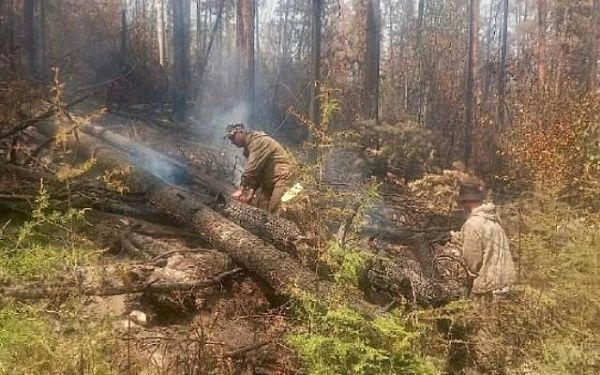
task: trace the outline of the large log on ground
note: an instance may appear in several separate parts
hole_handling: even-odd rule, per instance
[[[182,189],[167,183],[144,170],[136,169],[130,173],[129,180],[136,190],[141,189],[145,190],[149,201],[155,206],[182,224],[186,225],[191,231],[199,234],[216,248],[228,254],[235,262],[266,283],[278,295],[286,295],[295,287],[316,293],[331,286],[327,283],[322,281],[311,271],[302,267],[300,263],[291,255],[281,251],[211,209],[194,196]],[[132,161],[127,154],[105,146],[96,138],[80,132],[77,137],[69,137],[69,145],[90,157],[94,155],[99,165],[109,168],[130,166]],[[60,130],[55,123],[49,122],[38,126],[39,131],[49,136]]]
[[[186,226],[191,230],[200,234],[216,248],[225,252],[236,262],[268,284],[278,294],[284,295],[289,293],[293,287],[297,287],[305,291],[318,292],[330,288],[329,283],[321,281],[313,272],[302,267],[298,261],[290,255],[277,249],[239,226],[223,217],[180,189],[162,184],[155,184],[148,189],[149,200],[154,205]]]
[[[294,249],[294,242],[301,238],[300,230],[295,223],[257,208],[228,198],[234,187],[181,162],[158,152],[146,146],[133,142],[128,138],[97,125],[86,124],[78,129],[86,134],[102,140],[128,154],[136,166],[168,183],[195,183],[200,185],[209,193],[218,198],[200,198],[203,203],[208,205],[212,204],[213,208],[239,225],[262,238],[285,250]]]
[[[227,269],[226,265],[212,270],[211,276],[200,278],[188,274],[174,267],[160,267],[144,264],[114,264],[109,266],[79,269],[74,273],[75,277],[51,283],[45,282],[30,282],[9,286],[0,286],[0,295],[17,299],[30,299],[57,298],[76,295],[99,295],[106,296],[136,293],[166,293],[176,291],[194,291],[220,285],[229,279],[241,273],[241,268]],[[219,257],[214,254],[204,254],[204,257]],[[195,261],[202,262],[201,258]]]
[[[238,264],[272,288],[276,295],[288,295],[295,288],[321,295],[327,295],[332,288],[332,284],[322,280],[313,272],[303,267],[293,256],[279,250],[207,206],[202,198],[183,189],[169,184],[143,169],[136,169],[131,175],[131,180],[134,185],[145,191],[150,202],[193,232],[199,234],[216,248],[226,253]],[[366,277],[367,282],[372,282],[375,286],[387,283],[391,286],[390,290],[394,290],[396,284],[401,286],[405,279],[412,280],[411,285],[412,300],[430,302],[439,299],[438,294],[430,294],[427,287],[414,287],[420,279],[424,284],[435,285],[438,281],[433,274],[411,264],[399,267],[390,267],[388,262],[381,262],[379,268],[373,266],[370,274],[374,277]],[[77,139],[70,137],[70,144],[89,155],[94,154],[99,163],[107,167],[126,166],[132,164],[132,158],[127,154],[103,146],[97,138],[80,133]],[[266,228],[261,234],[266,237],[265,232],[274,233],[263,224],[268,222],[264,216],[257,215],[257,219],[250,220],[256,231],[256,225]],[[50,123],[40,127],[40,131],[52,133],[57,130],[57,125]],[[275,231],[274,237],[280,236],[285,242],[289,237],[288,230],[283,230],[281,236]],[[400,286],[395,293],[407,297]],[[232,212],[230,218],[241,214]],[[428,294],[421,298],[420,293]],[[241,225],[246,220],[240,220]]]
[[[389,247],[395,246],[390,244],[381,244],[377,254],[369,260],[365,270],[365,280],[369,290],[384,294],[386,298],[394,300],[403,298],[418,304],[426,306],[428,305],[439,306],[451,301],[465,297],[469,291],[469,277],[465,267],[461,260],[447,254],[434,252],[427,243],[422,241],[419,245],[408,250],[393,255],[389,254]]]
[[[229,200],[220,205],[216,205],[216,211],[242,227],[263,239],[272,243],[278,248],[288,251],[294,251],[299,242],[303,240],[302,234],[296,224],[279,216],[271,214],[264,210],[242,203],[233,200]]]

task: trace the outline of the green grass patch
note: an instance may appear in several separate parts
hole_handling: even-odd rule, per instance
[[[0,279],[9,279],[13,282],[15,281],[29,279],[51,279],[59,276],[67,270],[80,266],[92,264],[98,257],[97,249],[89,247],[80,246],[72,248],[66,248],[58,244],[46,244],[33,242],[24,247],[17,250],[11,247],[0,247]]]
[[[112,369],[110,360],[117,344],[106,321],[87,321],[81,318],[82,314],[78,309],[79,304],[75,301],[61,307],[60,311],[49,312],[42,304],[25,305],[3,300],[4,304],[0,311],[0,374],[20,375],[45,374],[43,375],[74,374],[103,375],[116,374]]]

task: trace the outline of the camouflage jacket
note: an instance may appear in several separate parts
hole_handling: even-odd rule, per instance
[[[472,293],[486,293],[501,290],[511,286],[515,279],[515,269],[510,251],[507,237],[496,212],[494,204],[488,203],[474,209],[461,229],[461,234],[463,245],[463,257],[466,265],[474,277]]]
[[[271,188],[275,185],[277,181],[288,178],[293,170],[294,164],[292,158],[283,146],[263,132],[255,131],[248,132],[244,149],[244,155],[248,160],[244,171],[241,177],[241,187],[254,189],[261,187]]]

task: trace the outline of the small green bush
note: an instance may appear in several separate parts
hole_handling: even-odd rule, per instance
[[[378,317],[368,317],[355,310],[345,303],[319,300],[314,296],[303,294],[298,296],[295,312],[302,322],[287,337],[288,343],[298,354],[308,373],[313,375],[340,374],[436,374],[433,364],[420,356],[414,344],[419,336],[419,332],[410,330],[400,314],[384,314]]]
[[[43,184],[41,183],[30,220],[18,225],[11,225],[9,220],[0,230],[0,279],[10,279],[14,281],[24,279],[46,279],[58,276],[66,269],[81,265],[90,264],[98,255],[98,251],[77,236],[75,230],[76,226],[84,222],[85,210],[70,209],[64,212],[50,209],[50,197]]]
[[[112,371],[110,359],[113,351],[116,346],[114,338],[110,336],[110,331],[105,322],[94,323],[86,321],[80,318],[81,314],[75,310],[68,310],[64,307],[54,314],[60,316],[55,320],[51,320],[42,305],[27,306],[4,300],[4,305],[0,310],[0,374],[13,375],[68,375],[72,374],[101,375],[117,374]]]

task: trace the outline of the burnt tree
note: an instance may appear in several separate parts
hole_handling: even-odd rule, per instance
[[[238,57],[240,96],[241,101],[249,106],[251,113],[253,113],[255,100],[254,96],[255,76],[255,53],[254,49],[255,39],[255,0],[237,0],[236,38],[236,42]]]
[[[28,72],[32,77],[37,72],[40,66],[40,38],[37,23],[36,11],[38,7],[38,0],[25,0],[23,4],[23,17],[25,36],[25,48],[27,59],[27,64]]]
[[[591,48],[589,61],[587,85],[587,91],[591,93],[596,92],[597,88],[598,60],[598,34],[600,26],[600,0],[593,0],[591,20],[590,45]]]
[[[177,121],[183,121],[186,117],[190,75],[190,2],[183,0],[172,0],[174,32],[173,36],[174,60],[174,82],[173,107],[174,119]]]
[[[320,120],[320,106],[318,98],[319,92],[320,71],[321,59],[321,40],[322,18],[322,0],[312,0],[312,40],[311,63],[311,81],[312,81],[310,105],[309,112],[312,121],[316,124],[318,124]]]
[[[538,17],[537,54],[537,63],[538,79],[539,83],[542,87],[545,85],[546,65],[546,36],[547,8],[547,0],[538,0]]]
[[[509,0],[503,0],[503,13],[502,34],[501,57],[498,81],[498,99],[497,116],[499,125],[502,127],[506,125],[505,96],[506,98],[506,70],[507,48],[508,21],[509,5]]]
[[[381,26],[380,7],[380,0],[368,0],[366,6],[367,6],[366,29],[366,40],[365,61],[366,65],[364,79],[364,88],[369,97],[369,100],[365,109],[365,113],[369,119],[374,119],[377,123],[378,119],[379,83],[380,49],[380,30]]]
[[[468,28],[467,32],[468,42],[468,47],[466,63],[465,96],[464,94],[465,115],[464,138],[464,149],[463,162],[469,168],[471,161],[473,130],[475,119],[475,107],[476,103],[475,94],[475,69],[477,49],[478,31],[479,0],[469,0]]]

